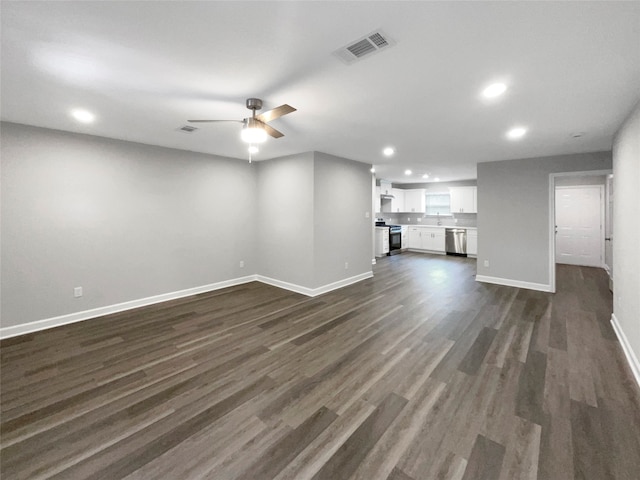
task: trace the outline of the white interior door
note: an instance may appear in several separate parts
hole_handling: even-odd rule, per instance
[[[603,267],[603,244],[604,240],[603,221],[603,186],[579,186],[577,187],[556,187],[555,194],[556,229],[556,263],[598,267]]]

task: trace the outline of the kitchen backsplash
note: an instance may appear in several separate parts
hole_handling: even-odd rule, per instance
[[[414,225],[437,225],[438,217],[416,213],[390,213],[377,213],[375,218],[384,218],[387,224]],[[473,213],[464,214],[463,212],[452,216],[440,216],[441,226],[477,227],[477,214]]]

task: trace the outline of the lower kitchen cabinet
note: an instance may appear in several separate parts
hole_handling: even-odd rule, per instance
[[[408,238],[408,249],[421,249],[422,247],[421,232],[421,228],[417,227],[409,227]]]
[[[389,228],[375,228],[375,256],[380,257],[385,256],[389,251]]]
[[[441,253],[445,253],[445,229],[440,227],[409,227],[408,248],[414,250],[421,250]]]
[[[470,256],[477,256],[478,249],[477,242],[478,235],[477,230],[471,229],[467,229],[467,254]]]

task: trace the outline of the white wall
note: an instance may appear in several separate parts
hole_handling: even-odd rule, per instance
[[[371,271],[373,224],[371,209],[371,194],[372,187],[370,165],[352,161],[322,153],[315,152],[314,161],[315,246],[314,250],[315,264],[315,288],[324,285]],[[368,211],[369,217],[364,216]],[[348,268],[344,269],[347,262]]]
[[[478,163],[478,258],[477,271],[478,279],[497,279],[499,283],[519,285],[542,290],[550,286],[549,269],[549,174],[554,173],[612,169],[611,152],[595,152],[580,154],[482,163]],[[489,261],[489,267],[484,266],[484,260]]]
[[[258,162],[258,194],[257,199],[258,227],[257,231],[258,237],[257,245],[259,260],[258,272],[269,278],[306,287],[312,287],[314,282],[313,265],[314,206],[313,199],[314,180],[313,175],[313,153],[309,152],[277,159]]]
[[[1,131],[2,309],[2,328],[10,326],[214,283],[256,272],[255,239],[256,174],[254,166],[245,162],[189,152],[7,123],[3,123]],[[73,288],[83,286],[84,296],[74,299]],[[239,260],[245,260],[245,269],[239,269]]]
[[[429,182],[415,183],[393,184],[393,188],[406,189],[425,189],[429,193],[449,193],[449,187],[472,186],[476,186],[478,181],[474,179],[472,180],[464,180],[445,182]]]
[[[258,233],[259,275],[301,287],[301,291],[312,290],[359,275],[371,272],[371,260],[372,256],[371,237],[372,218],[365,218],[365,212],[371,211],[371,177],[369,165],[317,152],[311,152],[277,159],[258,162]],[[345,262],[349,263],[349,268],[345,270]]]
[[[271,278],[295,290],[315,294],[335,282],[350,283],[356,275],[371,275],[371,219],[364,216],[371,207],[371,176],[368,165],[320,153],[308,153],[256,163],[91,136],[8,123],[1,124],[1,203],[2,239],[0,263],[2,285],[1,335],[12,335],[157,301],[261,276]],[[74,298],[74,287],[83,287],[83,297]],[[24,326],[37,321],[41,327]]]
[[[614,285],[614,321],[622,332],[623,342],[628,350],[627,354],[632,362],[635,360],[636,378],[640,383],[640,365],[637,360],[640,355],[640,104],[638,104],[630,116],[616,134],[613,145],[614,236],[613,247],[613,255],[615,262],[613,285]]]

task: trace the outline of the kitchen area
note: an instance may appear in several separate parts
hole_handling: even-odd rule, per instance
[[[475,180],[457,182],[421,184],[407,184],[395,186],[381,179],[376,186],[374,209],[376,213],[375,218],[374,249],[376,258],[393,255],[406,251],[473,257],[477,257],[477,188]]]

